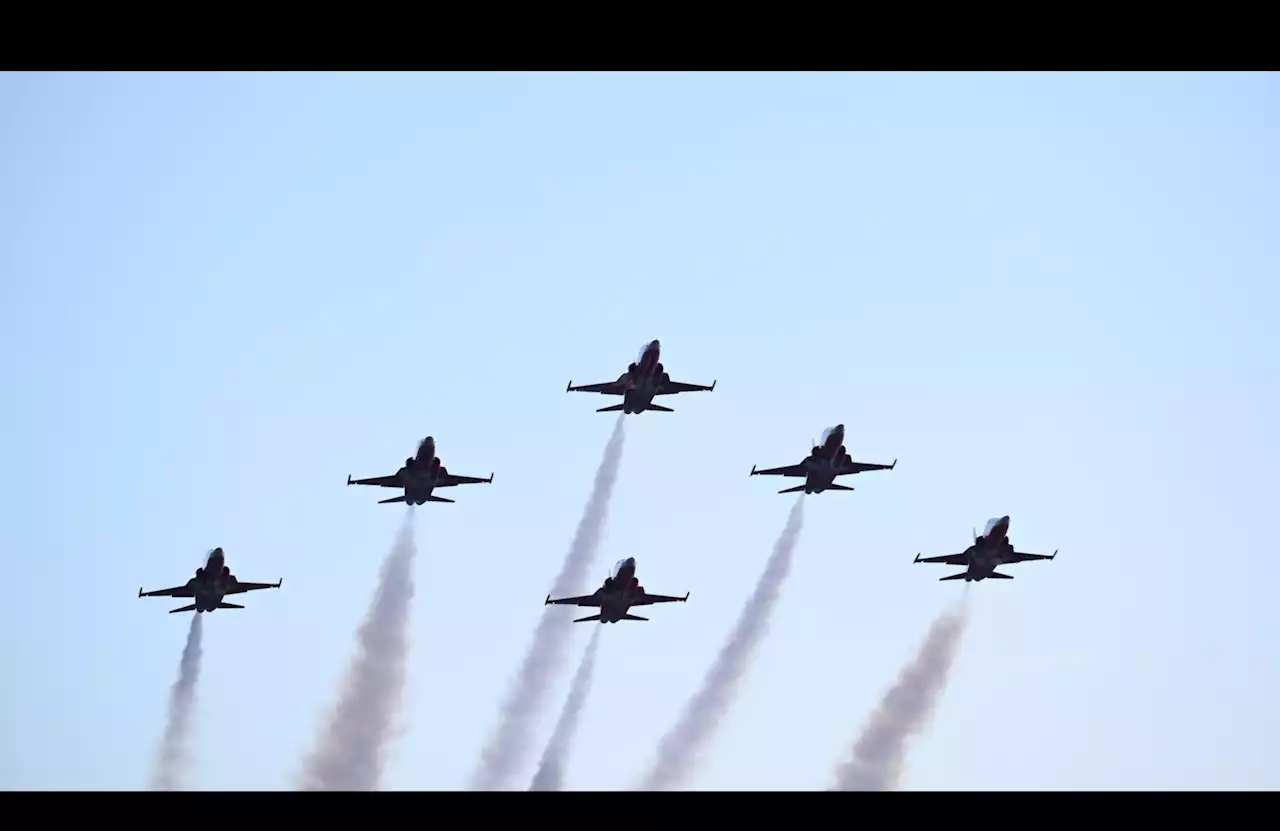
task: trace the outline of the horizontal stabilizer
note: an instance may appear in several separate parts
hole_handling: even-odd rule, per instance
[[[378,504],[382,504],[404,502],[406,501],[406,497],[402,495],[402,496],[395,497],[383,500],[380,500]]]
[[[187,606],[182,607],[171,610],[169,613],[175,613],[193,611],[196,609],[195,603]]]
[[[631,614],[626,614],[622,616],[622,620],[641,621],[646,621],[649,619],[647,618]]]
[[[826,490],[835,490],[852,491],[856,489],[850,486],[846,486],[839,484],[833,484],[827,485]]]
[[[1006,574],[992,571],[993,572],[987,575],[988,579],[994,578],[995,579],[1013,579],[1013,575]]]
[[[665,406],[659,405],[652,403],[646,405],[645,409],[649,411],[654,411],[673,412],[673,409]]]
[[[777,493],[782,494],[789,493],[805,491],[805,485],[799,485],[794,487],[781,490]]]
[[[599,621],[603,615],[597,614],[595,615],[589,616],[576,619],[572,622],[578,622]]]
[[[596,413],[597,412],[609,412],[622,411],[625,405],[619,404],[617,405],[609,406],[597,409]]]
[[[434,495],[427,496],[427,501],[435,502],[454,503],[455,500]]]
[[[225,602],[220,602],[217,608],[222,609],[243,609],[244,606],[236,604]]]
[[[963,579],[967,576],[968,572],[962,572],[960,573],[940,578],[939,579],[940,581],[957,580]]]

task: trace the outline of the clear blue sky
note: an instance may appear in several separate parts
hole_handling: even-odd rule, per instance
[[[843,421],[855,460],[900,463],[895,471],[855,476],[856,492],[815,495],[776,622],[697,787],[819,789],[935,616],[963,589],[912,557],[958,550],[991,515],[1011,514],[1014,544],[1059,559],[1010,567],[1016,580],[975,585],[975,619],[933,729],[914,746],[905,783],[912,788],[1280,788],[1280,645],[1276,314],[1280,304],[1280,81],[1264,74],[148,75],[0,75],[0,390],[1,547],[10,588],[0,610],[0,785],[10,788],[143,788],[188,622],[135,590],[179,584],[217,544],[241,579],[285,582],[207,620],[194,781],[198,788],[288,789],[333,694],[403,510],[344,480],[392,472],[428,433],[452,472],[497,478],[420,510],[410,686],[390,787],[452,789],[465,783],[570,540],[615,417],[564,385],[614,379],[645,340],[660,337],[673,378],[719,385],[630,420],[623,468],[597,572],[630,555],[651,592],[692,593],[689,604],[656,609],[650,623],[610,626],[568,781],[577,788],[629,787],[702,675],[758,576],[792,503],[749,467],[796,462],[825,427]],[[545,719],[550,732],[570,672]]]

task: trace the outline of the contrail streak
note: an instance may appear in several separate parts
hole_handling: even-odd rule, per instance
[[[696,694],[689,700],[678,722],[661,740],[653,766],[640,785],[640,790],[673,790],[691,776],[730,705],[764,635],[792,562],[792,555],[798,541],[803,519],[803,495],[796,502],[755,589],[749,598],[733,630]]]
[[[545,750],[530,787],[534,791],[558,791],[563,789],[565,765],[592,683],[601,627],[597,624],[575,676],[564,707]]]
[[[202,614],[193,612],[190,627],[180,661],[178,678],[172,686],[167,720],[154,765],[150,788],[154,790],[174,790],[180,788],[189,762],[188,751],[196,693],[202,655]]]
[[[896,790],[899,785],[910,740],[927,727],[944,690],[968,621],[967,595],[959,606],[939,617],[929,630],[914,661],[905,666],[872,715],[852,749],[850,759],[836,769],[833,790]]]
[[[319,733],[315,749],[305,763],[301,779],[302,790],[376,790],[381,780],[405,683],[410,609],[414,591],[412,567],[415,550],[412,508],[408,509],[396,542],[381,566],[377,588],[366,616],[356,634],[356,649],[335,708]]]
[[[498,726],[483,749],[479,763],[470,780],[469,790],[508,790],[518,770],[530,754],[533,728],[553,681],[566,662],[572,619],[558,614],[544,614],[535,631],[532,643],[502,704]],[[620,416],[603,454],[586,507],[553,588],[556,594],[569,594],[580,590],[597,551],[612,494],[618,476],[624,441],[624,416]]]

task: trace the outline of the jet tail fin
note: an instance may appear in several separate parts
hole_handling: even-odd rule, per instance
[[[618,404],[597,409],[596,412],[615,412],[624,410],[624,405]]]
[[[434,495],[427,496],[427,501],[435,502],[454,503],[455,500]]]
[[[632,614],[626,614],[622,616],[622,620],[641,621],[646,621],[650,619]]]
[[[659,405],[652,403],[648,403],[645,408],[648,411],[654,411],[673,412],[673,409],[665,406]]]
[[[781,494],[805,491],[805,485],[799,485],[794,487],[781,490],[777,493]]]
[[[195,603],[190,605],[170,610],[169,614],[175,613],[193,611],[196,609]]]
[[[597,614],[576,619],[572,622],[578,622],[599,621],[603,615]]]
[[[242,605],[225,602],[220,602],[217,608],[222,609],[242,609],[245,607]]]
[[[402,495],[400,496],[391,498],[383,500],[380,500],[378,504],[386,504],[391,503],[406,502],[406,497]]]

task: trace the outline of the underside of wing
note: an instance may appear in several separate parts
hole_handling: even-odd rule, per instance
[[[546,605],[568,605],[584,607],[598,607],[602,605],[600,597],[593,595],[555,599],[547,598]]]
[[[915,562],[926,563],[941,563],[951,565],[967,565],[969,561],[967,553],[960,553],[950,554],[924,558],[917,556]]]
[[[467,484],[490,483],[493,476],[486,478],[454,475],[450,473],[438,478],[434,487],[448,487]]]
[[[267,583],[245,582],[237,582],[234,587],[227,590],[225,594],[234,594],[243,593],[249,591],[273,588],[277,588],[281,585],[279,583],[271,584]]]
[[[140,592],[139,597],[194,597],[194,591],[190,586],[180,586],[146,592]]]
[[[790,477],[803,477],[807,475],[807,468],[802,464],[794,464],[794,465],[758,470],[753,468],[752,475],[772,475]]]
[[[566,391],[573,391],[595,393],[607,395],[623,395],[625,392],[625,385],[619,381],[611,381],[577,386],[569,385]]]
[[[351,480],[349,484],[385,487],[403,487],[403,483],[400,479],[398,475],[389,475],[355,480]]]
[[[654,394],[659,395],[668,395],[686,392],[701,391],[710,391],[714,389],[715,384],[709,385],[702,385],[682,382],[670,381],[664,383],[661,388]]]
[[[840,466],[839,475],[853,474],[870,471],[887,470],[893,469],[896,464],[896,460],[892,465],[859,462],[847,460]]]
[[[636,606],[650,605],[660,603],[679,602],[683,602],[687,600],[687,596],[681,597],[645,593],[642,597],[637,600],[633,601],[631,605]]]
[[[1056,551],[1051,555],[1045,555],[1021,552],[1015,552],[1008,556],[1003,562],[1010,563],[1041,560],[1051,560],[1056,558]]]

